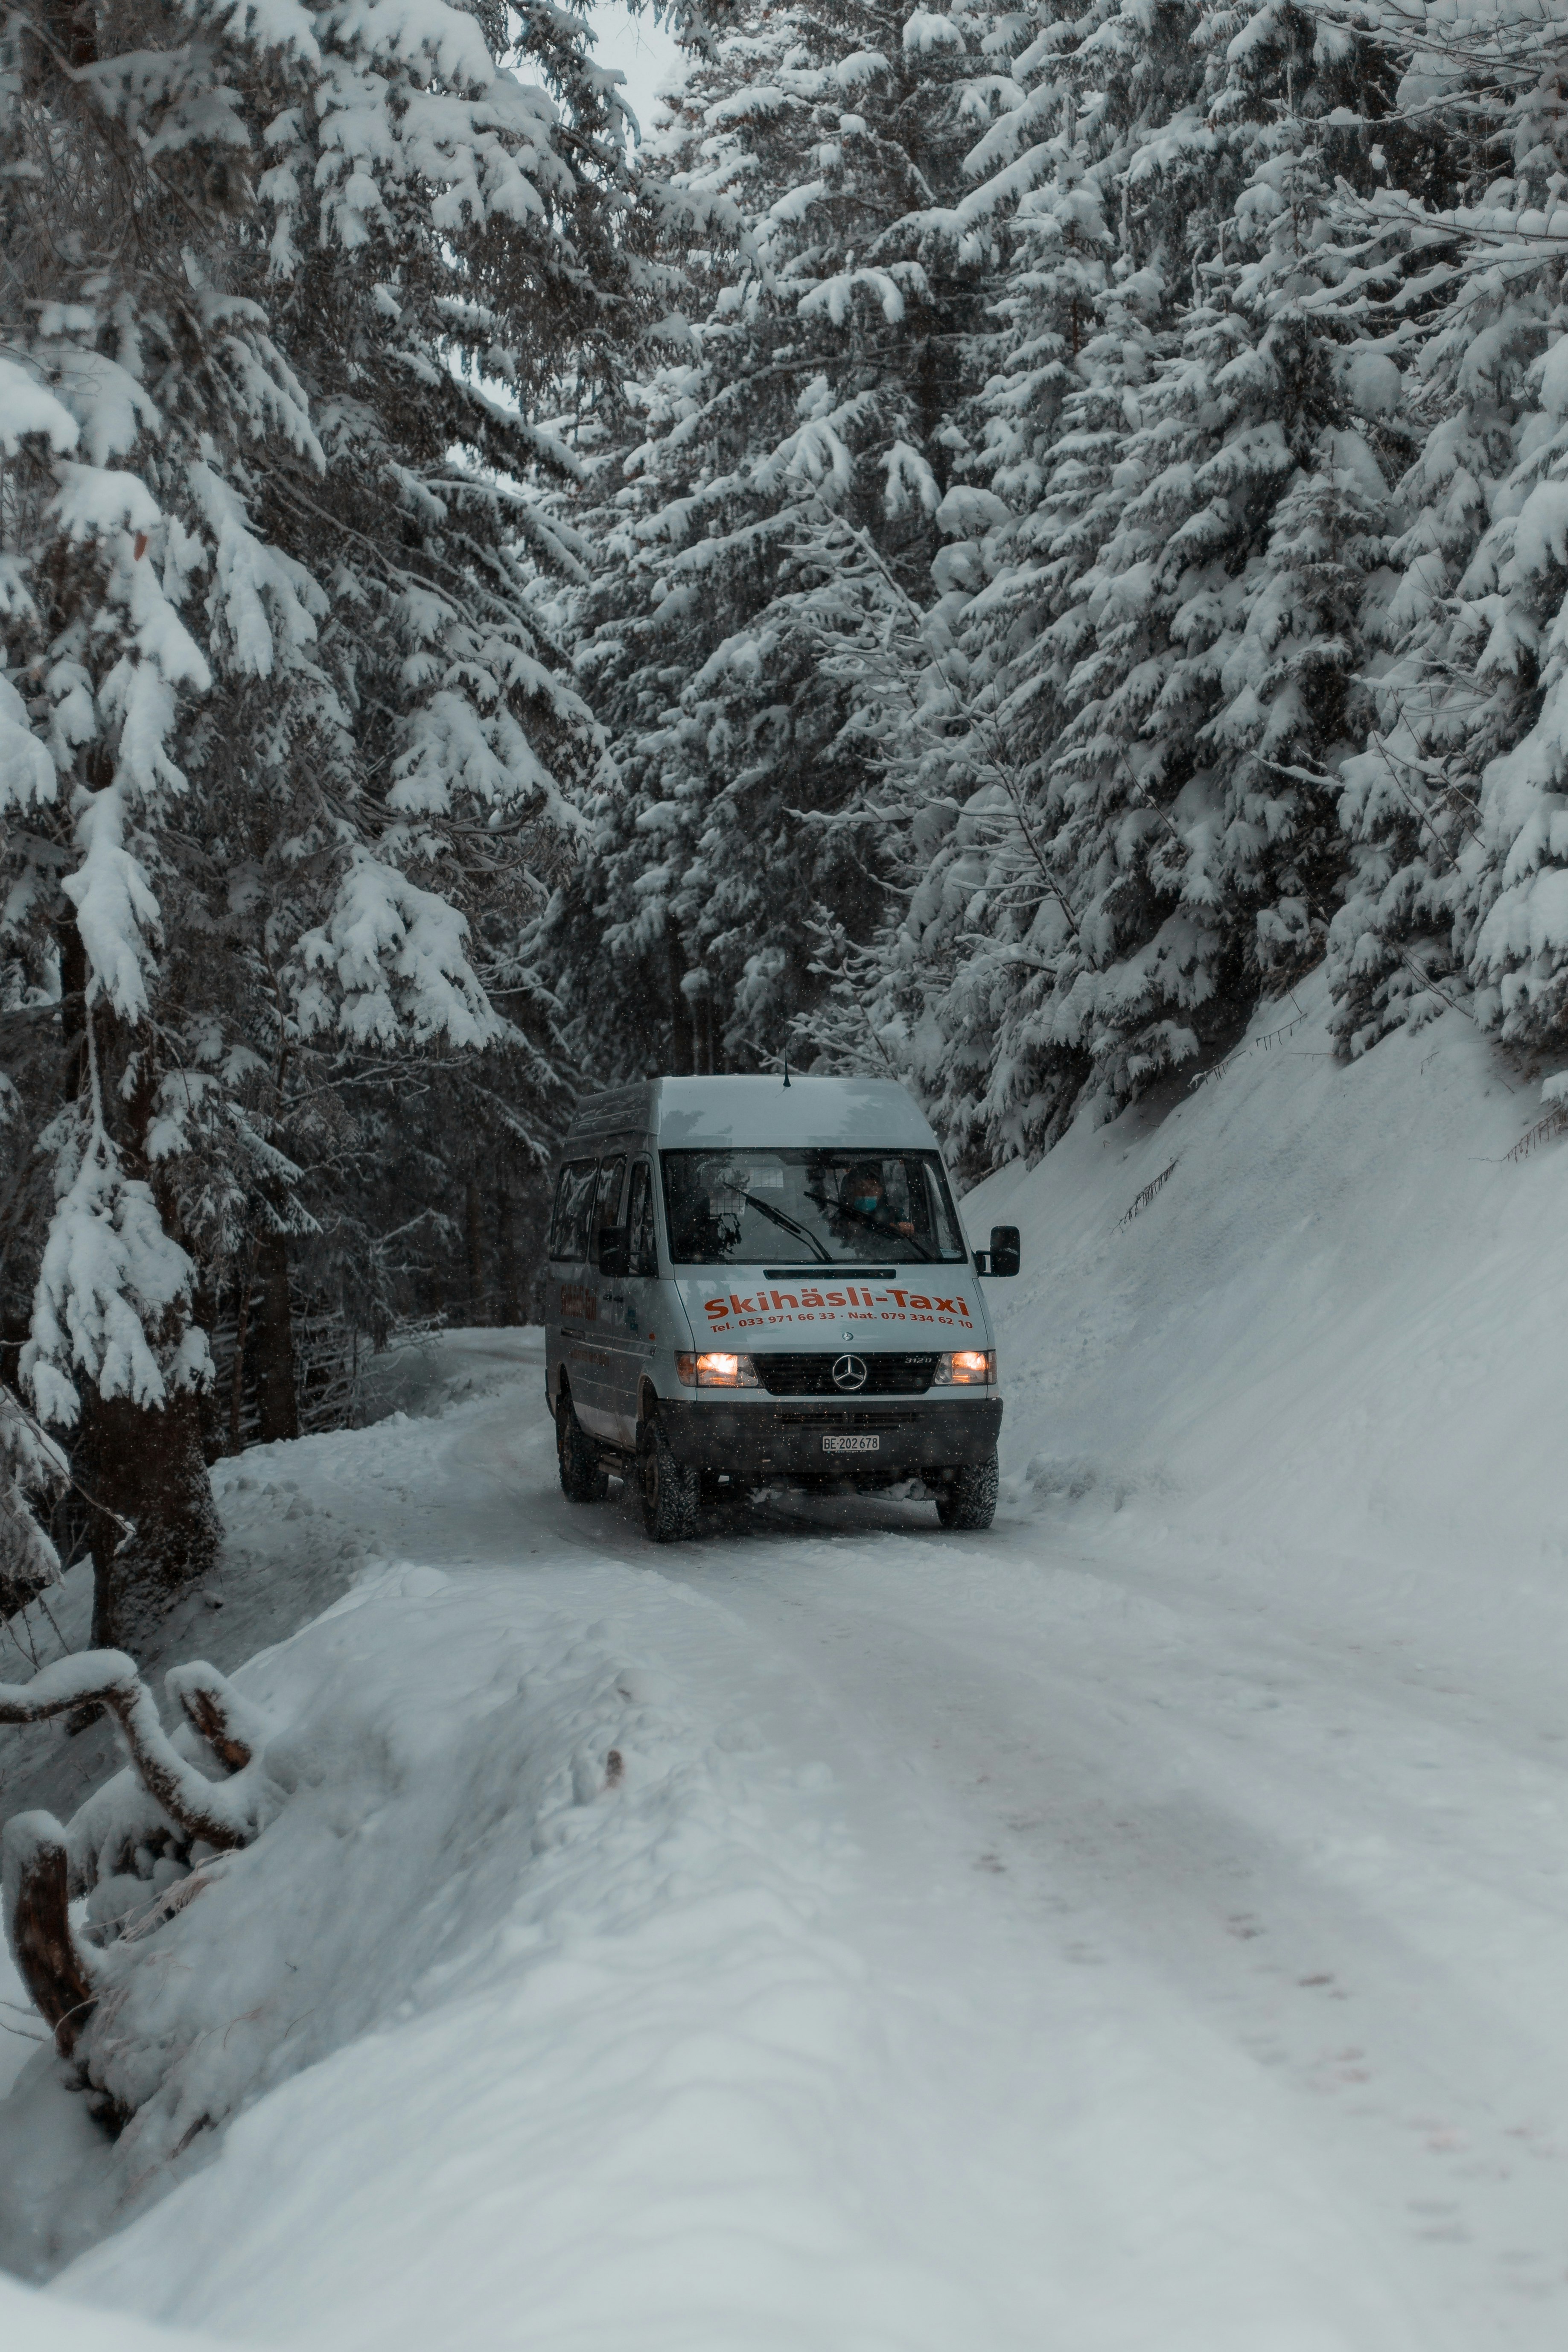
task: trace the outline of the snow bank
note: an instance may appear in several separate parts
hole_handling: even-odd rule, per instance
[[[0,2216],[8,2260],[87,2302],[233,2339],[419,2348],[467,2331],[560,2352],[950,2352],[954,2343],[1034,2341],[1040,2268],[997,2259],[1033,2194],[1011,2138],[982,2148],[962,2119],[976,2005],[943,1982],[926,1988],[928,1934],[904,1906],[930,1872],[920,1848],[892,1864],[894,1912],[918,1958],[919,1996],[896,1993],[852,1931],[860,1869],[821,1749],[763,1739],[753,1644],[729,1609],[651,1557],[626,1512],[574,1512],[556,1496],[536,1333],[448,1340],[447,1411],[275,1451],[307,1497],[378,1539],[395,1527],[444,1561],[376,1565],[326,1614],[237,1672],[238,1688],[282,1728],[265,1751],[287,1799],[256,1845],[209,1866],[197,1897],[153,1935],[117,2025],[152,2094],[129,2132],[110,2147],[40,2055],[0,2107]],[[234,1526],[268,1525],[286,1489],[275,1474],[227,1495]],[[723,1535],[685,1565],[736,1557]]]
[[[0,2338],[8,2352],[215,2352],[212,2339],[187,2332],[152,2326],[119,2315],[110,2315],[33,2292],[0,2275]]]
[[[1098,1129],[1080,1125],[1035,1171],[1004,1170],[964,1202],[972,1234],[1005,1218],[1023,1228],[1024,1274],[991,1286],[1008,1398],[1004,1452],[1016,1493],[1083,1529],[1114,1508],[1120,1542],[1143,1530],[1272,1559],[1308,1553],[1325,1574],[1365,1558],[1420,1575],[1503,1559],[1555,1581],[1568,1550],[1568,1507],[1560,1480],[1562,1322],[1568,1247],[1561,1210],[1568,1141],[1507,1157],[1541,1114],[1539,1089],[1457,1013],[1414,1037],[1395,1035],[1349,1068],[1331,1057],[1321,978],[1260,1015],[1229,1063],[1196,1088]]]
[[[143,2105],[112,2151],[82,2143],[50,2057],[34,2058],[0,2116],[8,2263],[37,2273],[166,2195],[157,2223],[164,2306],[182,2318],[247,2307],[252,2267],[289,2243],[289,2277],[268,2295],[274,2319],[305,2326],[313,2305],[312,2253],[339,2267],[344,2229],[374,2233],[363,2342],[403,2304],[422,2235],[452,2232],[482,2267],[494,2200],[517,2204],[563,2293],[593,2262],[618,2188],[662,2180],[667,2210],[646,2259],[662,2270],[688,2221],[720,2238],[759,2184],[790,2168],[790,2108],[825,2097],[851,2042],[857,1974],[812,1928],[828,1858],[805,1816],[773,1824],[745,1754],[702,1737],[598,1629],[490,1578],[396,1566],[372,1575],[322,1619],[241,1674],[239,1687],[286,1730],[266,1748],[266,1769],[288,1801],[255,1846],[204,1865],[205,1889],[150,1940],[113,2021]],[[112,2241],[79,2275],[112,2301],[122,2269]],[[515,2212],[491,2258],[515,2263]],[[54,2129],[62,2159],[39,2166],[34,2150]],[[310,2226],[327,2200],[336,2210],[325,2242]],[[381,2245],[390,2198],[399,2244]],[[245,2112],[211,2165],[222,2126]],[[145,2255],[122,2258],[144,2284]]]
[[[586,1563],[570,1585],[402,1564],[373,1572],[325,1616],[238,1674],[239,1688],[285,1730],[265,1752],[288,1801],[255,1845],[205,1866],[205,1888],[149,1941],[115,2021],[151,2095],[112,2148],[95,2137],[47,2055],[32,2060],[0,2114],[6,2261],[39,2275],[97,2239],[61,2283],[71,2294],[230,2334],[371,2346],[443,2340],[458,2300],[483,2328],[515,2311],[523,2280],[531,2342],[622,2347],[631,2314],[640,2346],[951,2345],[972,2315],[971,2291],[928,2257],[892,2190],[867,2210],[845,2184],[900,2177],[900,2127],[866,1964],[824,1926],[824,1907],[844,1874],[845,1838],[816,1772],[784,1764],[731,1711],[694,1720],[665,1675],[568,1604],[626,1571]],[[698,1603],[663,1589],[658,1607],[679,1624]]]

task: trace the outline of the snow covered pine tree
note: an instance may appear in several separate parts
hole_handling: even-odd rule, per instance
[[[392,10],[345,0],[151,0],[132,11],[81,0],[0,8],[0,760],[8,1021],[55,1044],[27,1059],[8,1132],[18,1170],[41,1144],[55,1189],[20,1370],[43,1419],[69,1434],[79,1478],[94,1498],[95,1642],[135,1649],[160,1612],[210,1568],[216,1544],[197,1409],[209,1359],[197,1298],[247,1223],[287,1229],[297,1171],[268,1138],[281,1068],[312,1039],[366,1055],[486,1046],[506,1034],[471,957],[468,914],[485,856],[574,824],[562,780],[595,752],[592,723],[542,655],[528,619],[529,470],[572,464],[528,419],[536,387],[566,341],[592,349],[623,269],[612,242],[625,177],[617,112],[578,22],[544,6],[510,18],[534,81],[502,68],[508,10],[424,0]]]
[[[1447,164],[1415,185],[1395,174],[1367,209],[1367,275],[1381,295],[1389,344],[1404,344],[1420,450],[1404,483],[1395,657],[1377,684],[1377,729],[1348,770],[1342,814],[1352,845],[1352,877],[1333,929],[1331,971],[1338,1028],[1350,1052],[1363,1052],[1390,1028],[1436,1017],[1456,1002],[1512,1045],[1561,1050],[1568,1025],[1568,922],[1563,919],[1568,743],[1563,710],[1568,595],[1568,347],[1562,283],[1568,249],[1568,109],[1563,98],[1568,37],[1533,8],[1503,6],[1482,16],[1444,10],[1393,25],[1402,56],[1401,111]]]
[[[68,1473],[63,1453],[38,1427],[9,1388],[0,1386],[0,1621],[26,1607],[59,1577],[59,1562],[56,1548],[39,1523],[34,1502],[58,1494]]]
[[[949,725],[948,819],[910,874],[910,909],[881,950],[914,1073],[977,1170],[1046,1148],[1088,1099],[1111,1108],[1237,1031],[1258,995],[1321,956],[1344,853],[1335,817],[1336,766],[1363,738],[1356,680],[1375,645],[1388,497],[1382,451],[1392,367],[1357,368],[1358,320],[1327,299],[1349,273],[1335,183],[1371,180],[1368,115],[1387,105],[1393,70],[1361,36],[1275,0],[1252,7],[1096,11],[1036,43],[1016,71],[1037,79],[975,151],[1016,185],[1026,171],[1042,184],[1020,204],[1009,289],[997,308],[1011,343],[980,405],[990,416],[973,470],[991,465],[999,495],[943,564],[973,601],[951,618],[968,685]]]
[[[824,993],[812,965],[812,922],[867,939],[885,919],[884,820],[867,799],[889,700],[906,698],[900,645],[909,598],[927,598],[941,506],[952,480],[964,356],[998,252],[987,203],[975,204],[963,161],[1005,82],[992,48],[1015,37],[987,8],[910,9],[878,0],[801,0],[790,7],[749,5],[723,22],[710,57],[695,64],[652,164],[669,177],[671,222],[685,241],[657,366],[632,391],[635,426],[593,459],[591,530],[602,551],[580,667],[629,789],[599,803],[594,852],[555,911],[555,951],[565,971],[595,971],[590,1054],[614,1068],[754,1066],[792,1043],[792,1020]]]

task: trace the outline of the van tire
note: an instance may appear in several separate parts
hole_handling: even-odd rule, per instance
[[[569,1391],[563,1391],[558,1402],[556,1418],[558,1467],[561,1489],[568,1500],[577,1505],[603,1501],[607,1490],[607,1475],[599,1462],[597,1453],[578,1420]]]
[[[651,1541],[663,1542],[688,1539],[697,1532],[700,1490],[700,1470],[677,1463],[657,1416],[644,1420],[639,1429],[637,1449],[638,1486],[644,1532]]]
[[[996,1452],[994,1448],[983,1463],[960,1467],[950,1481],[937,1488],[935,1497],[940,1524],[945,1528],[960,1531],[984,1531],[992,1526],[998,1499],[999,1475]]]

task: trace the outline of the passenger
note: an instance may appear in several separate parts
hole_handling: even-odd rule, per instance
[[[878,1232],[912,1239],[915,1230],[912,1221],[897,1219],[889,1203],[881,1170],[876,1162],[861,1162],[847,1171],[839,1185],[839,1211],[858,1224]]]

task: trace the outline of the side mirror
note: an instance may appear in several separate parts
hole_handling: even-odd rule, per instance
[[[627,1270],[627,1233],[626,1227],[605,1227],[600,1230],[598,1240],[598,1265],[601,1273],[612,1276],[624,1276]]]
[[[997,1225],[991,1229],[989,1251],[977,1254],[977,1258],[984,1261],[978,1266],[981,1272],[996,1277],[1014,1276],[1019,1273],[1021,1259],[1020,1234],[1017,1227]]]

